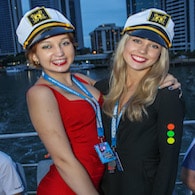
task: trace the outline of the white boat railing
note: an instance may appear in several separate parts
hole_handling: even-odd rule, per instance
[[[16,133],[4,134],[0,134],[0,139],[10,139],[14,138],[29,137],[38,136],[37,132],[28,132],[24,133]],[[38,163],[21,163],[21,164],[23,168],[28,167],[36,167],[37,169]],[[34,190],[28,190],[28,185],[27,185],[25,190],[24,195],[36,195],[36,189]],[[26,183],[27,182],[26,179],[26,177],[21,178],[24,180],[25,180],[24,182]],[[25,173],[25,168],[24,171]]]
[[[184,120],[183,124],[185,125],[190,124],[195,124],[195,120]]]
[[[37,136],[38,135],[37,132],[27,132],[25,133],[18,133],[4,134],[0,134],[0,139],[8,139],[12,138],[25,137]]]
[[[38,136],[37,132],[28,132],[24,133],[16,133],[4,134],[0,134],[0,139],[10,139],[14,138],[29,137]],[[36,169],[38,165],[38,161],[37,163],[29,163],[23,164],[23,163],[21,164],[23,168],[28,167],[36,167]],[[195,125],[195,120],[185,120],[184,123],[184,125],[188,125],[190,124]],[[26,190],[25,195],[35,195],[36,193],[36,189],[33,191],[28,191],[28,188],[27,191]],[[192,193],[191,191],[186,188],[186,191],[184,195],[191,195]],[[176,181],[176,185],[183,185],[182,182],[183,181]],[[184,156],[186,154],[184,153],[180,153],[180,156]],[[177,193],[173,193],[173,195],[177,195]]]

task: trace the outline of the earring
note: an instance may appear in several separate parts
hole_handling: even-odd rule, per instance
[[[38,60],[33,62],[36,64],[34,65],[39,65],[40,64]]]

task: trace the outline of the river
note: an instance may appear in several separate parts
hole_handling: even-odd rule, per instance
[[[32,86],[39,76],[41,72],[36,70],[31,71],[25,71],[16,73],[8,74],[4,72],[0,73],[0,134],[7,133],[31,132],[35,130],[34,129],[30,121],[27,109],[25,97],[26,92],[30,86]],[[32,163],[37,162],[41,159],[44,159],[44,155],[46,152],[38,137],[32,137],[28,138],[22,138],[1,140],[0,145],[0,150],[1,150],[11,155],[14,160],[23,163]],[[195,119],[195,66],[178,66],[176,67],[171,67],[170,72],[175,75],[182,84],[183,96],[185,101],[186,107],[186,115],[185,119],[191,120]],[[86,71],[83,71],[83,73],[94,79],[100,79],[106,77],[109,73],[109,68],[98,68]],[[192,128],[190,126],[188,131],[184,132],[183,141],[181,152],[185,152],[190,142],[195,135],[195,130]],[[30,182],[29,188],[34,189],[36,174],[31,170],[29,170],[27,177]]]

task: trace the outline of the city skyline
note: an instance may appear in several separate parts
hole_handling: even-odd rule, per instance
[[[112,37],[109,33],[107,27],[115,25],[118,29],[123,27],[128,15],[132,14],[147,8],[158,7],[164,10],[171,15],[175,24],[175,35],[173,41],[173,47],[169,49],[176,52],[179,51],[194,51],[195,47],[195,11],[194,13],[195,0],[191,0],[185,1],[181,0],[175,1],[165,0],[156,0],[154,1],[150,0],[146,2],[137,0],[123,0],[119,2],[118,0],[109,0],[105,1],[101,0],[95,2],[92,0],[58,0],[60,1],[44,0],[3,0],[0,7],[1,22],[0,39],[0,52],[1,56],[4,55],[16,54],[21,52],[22,48],[17,39],[16,32],[15,32],[19,22],[22,17],[30,8],[34,8],[36,6],[45,6],[60,10],[72,23],[77,28],[75,33],[78,46],[78,51],[80,51],[85,47],[91,48],[93,50],[100,47],[100,51],[106,51],[111,48],[109,43],[113,42]],[[99,32],[95,34],[98,39],[93,36],[94,32]],[[103,48],[104,45],[107,48]]]

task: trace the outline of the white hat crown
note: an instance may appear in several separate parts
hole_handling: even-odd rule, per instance
[[[58,11],[50,8],[41,7],[37,7],[27,12],[23,17],[20,22],[16,31],[16,35],[17,33],[19,43],[25,48],[29,45],[32,39],[41,31],[46,28],[50,27],[59,26],[74,30],[74,26],[71,24],[69,20]]]
[[[123,33],[134,30],[140,29],[144,29],[151,30],[155,32],[161,36],[165,41],[166,42],[168,47],[170,47],[174,36],[174,23],[172,20],[170,15],[169,15],[164,11],[159,9],[153,8],[151,8],[130,16],[129,17],[126,22],[123,31]]]

